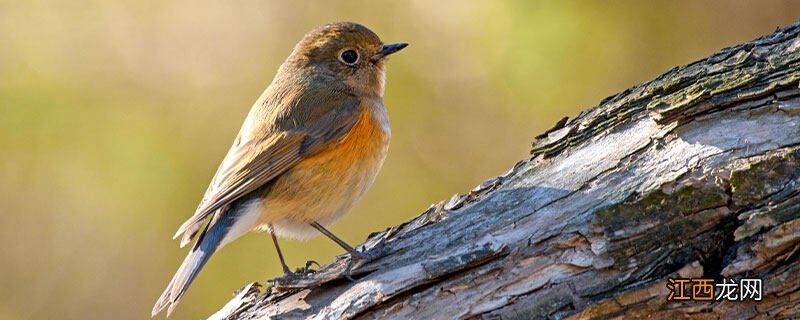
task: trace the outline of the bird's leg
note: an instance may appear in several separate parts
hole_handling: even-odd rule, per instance
[[[354,258],[366,260],[375,258],[376,256],[366,254],[358,251],[336,236],[317,222],[311,222],[310,225],[329,238],[335,242],[353,256]]]
[[[355,281],[355,279],[351,277],[351,271],[353,264],[356,259],[361,260],[365,260],[369,258],[368,256],[356,250],[345,242],[337,237],[332,233],[317,222],[312,222],[310,225],[326,236],[335,242],[340,246],[346,250],[351,255],[352,259],[348,263],[345,268],[344,272],[344,276],[351,281]]]
[[[274,233],[272,225],[270,224],[268,228],[268,230],[272,239],[278,255],[279,259],[281,263],[284,274],[292,274],[291,270],[289,268],[286,263],[283,255],[278,243],[277,238]]]
[[[379,249],[369,254],[360,252],[356,250],[345,242],[337,237],[332,233],[317,222],[311,222],[310,225],[345,249],[352,257],[345,267],[344,273],[344,277],[352,281],[356,281],[351,276],[351,270],[356,260],[368,260],[376,258],[380,256],[384,253],[383,247],[373,249]]]
[[[317,262],[312,260],[306,261],[304,268],[298,268],[297,272],[292,272],[286,263],[283,255],[278,243],[277,238],[274,233],[272,225],[270,224],[268,229],[274,244],[285,275],[293,275],[297,273],[305,274],[314,272],[316,271],[310,268],[310,267],[315,264],[319,267],[320,266]]]

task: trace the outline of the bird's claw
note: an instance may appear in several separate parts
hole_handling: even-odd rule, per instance
[[[351,275],[351,271],[354,265],[358,261],[369,261],[374,260],[382,256],[386,253],[385,243],[385,239],[383,239],[368,252],[362,252],[355,250],[350,252],[351,258],[348,262],[343,273],[344,277],[351,281],[356,281]]]
[[[317,270],[310,268],[314,265],[316,265],[318,269],[322,266],[317,262],[312,260],[308,260],[303,267],[299,267],[294,270],[296,271],[291,271],[288,267],[284,267],[284,274],[279,278],[290,279],[297,279],[317,272]]]
[[[304,267],[299,267],[295,270],[294,274],[302,274],[304,275],[314,273],[318,270],[316,270],[311,268],[312,265],[316,265],[318,269],[322,266],[317,262],[312,260],[310,260],[306,262]]]

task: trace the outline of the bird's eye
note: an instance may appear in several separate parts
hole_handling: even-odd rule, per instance
[[[359,57],[357,52],[354,50],[346,50],[342,52],[341,52],[339,56],[340,61],[348,65],[352,65],[356,63],[357,62]]]

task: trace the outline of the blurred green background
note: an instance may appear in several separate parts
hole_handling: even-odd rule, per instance
[[[0,241],[0,319],[144,319],[186,252],[169,239],[178,226],[191,215],[254,100],[271,80],[276,69],[302,35],[316,25],[345,19],[366,24],[388,42],[409,42],[412,46],[390,59],[386,98],[393,129],[393,140],[385,166],[370,193],[332,230],[354,245],[362,242],[369,233],[408,220],[432,204],[502,172],[527,155],[531,139],[565,115],[572,116],[614,93],[654,77],[669,68],[696,60],[725,47],[763,35],[800,17],[800,1],[626,1],[622,2],[524,1],[332,1],[298,4],[293,1],[0,1]],[[278,276],[281,271],[267,234],[250,234],[216,254],[195,282],[173,316],[177,319],[193,319],[211,315],[244,283]],[[297,267],[310,258],[324,263],[343,251],[325,238],[304,242],[283,240],[289,264]]]

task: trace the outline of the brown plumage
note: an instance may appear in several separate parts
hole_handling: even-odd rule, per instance
[[[212,253],[252,229],[267,230],[274,235],[298,238],[307,238],[323,232],[357,257],[364,257],[323,228],[347,213],[373,182],[387,153],[390,131],[383,99],[386,56],[403,48],[406,44],[384,45],[376,34],[360,24],[344,22],[319,27],[306,34],[280,68],[274,79],[251,109],[234,143],[219,168],[195,213],[179,229],[174,238],[182,236],[181,247],[197,238],[196,243],[153,309],[153,316],[169,305],[168,315]],[[289,272],[275,241],[284,271]]]

